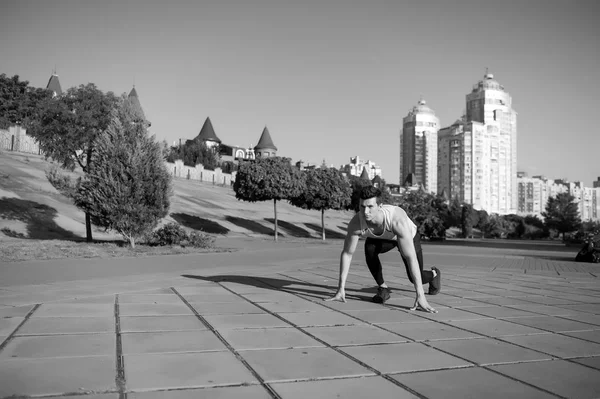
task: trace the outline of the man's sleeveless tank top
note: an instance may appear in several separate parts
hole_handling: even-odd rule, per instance
[[[388,240],[397,240],[397,236],[392,230],[392,222],[395,211],[396,206],[383,204],[381,207],[384,217],[384,225],[383,223],[384,230],[381,234],[377,235],[373,233],[372,229],[368,227],[363,213],[359,211],[359,217],[361,228],[361,236],[366,238],[370,238]],[[412,234],[413,238],[417,231],[417,227],[407,215],[411,226]]]

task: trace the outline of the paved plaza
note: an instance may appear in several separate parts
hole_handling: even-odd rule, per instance
[[[573,263],[563,253],[424,245],[425,262],[442,270],[442,292],[427,299],[440,313],[430,314],[408,310],[414,302],[414,290],[395,254],[382,255],[385,279],[392,289],[392,298],[384,305],[372,304],[373,281],[359,253],[353,262],[347,286],[347,303],[322,301],[336,292],[340,241],[331,244],[309,243],[264,243],[253,249],[245,249],[245,242],[233,253],[121,260],[74,260],[21,265],[33,276],[53,267],[98,268],[98,262],[120,266],[121,274],[77,279],[71,273],[62,280],[43,283],[0,285],[0,398],[25,396],[103,399],[114,398],[285,398],[585,398],[600,398],[600,266]],[[0,265],[2,277],[10,278],[19,265]],[[153,272],[134,272],[134,263]]]

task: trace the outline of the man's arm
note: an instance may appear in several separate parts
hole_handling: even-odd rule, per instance
[[[340,256],[339,278],[338,283],[338,290],[335,296],[327,299],[327,301],[336,300],[345,302],[345,286],[350,267],[351,261],[359,240],[360,232],[360,227],[358,219],[358,215],[355,215],[348,225],[348,230],[344,242],[344,246]]]
[[[412,230],[408,222],[398,221],[393,222],[393,229],[398,241],[398,246],[402,254],[407,260],[413,280],[416,293],[416,302],[411,310],[420,309],[429,312],[436,313],[437,311],[429,305],[425,295],[422,283],[421,274],[412,235]]]

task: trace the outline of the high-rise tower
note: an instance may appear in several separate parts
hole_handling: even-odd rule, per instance
[[[512,100],[509,94],[494,78],[492,74],[486,73],[483,79],[475,85],[470,93],[466,95],[466,123],[477,122],[485,125],[486,136],[474,136],[472,159],[473,163],[473,193],[480,184],[481,203],[487,204],[485,210],[491,213],[508,214],[517,212],[517,114],[512,108]],[[489,182],[477,178],[478,172],[483,176],[489,174]]]
[[[403,119],[403,124],[400,136],[400,185],[403,185],[408,176],[412,174],[412,184],[422,184],[427,192],[436,192],[437,188],[437,149],[438,143],[437,134],[440,127],[439,119],[431,108],[427,106],[425,100],[420,100]]]

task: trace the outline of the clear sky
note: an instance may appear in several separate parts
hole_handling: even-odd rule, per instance
[[[134,84],[143,108],[158,140],[191,139],[198,134],[206,117],[210,117],[217,135],[226,144],[254,147],[266,125],[281,156],[312,163],[345,164],[355,155],[379,164],[388,183],[399,183],[399,134],[403,118],[422,96],[446,127],[460,117],[465,108],[465,97],[483,76],[486,67],[509,92],[518,115],[518,169],[531,174],[583,182],[588,187],[600,174],[600,130],[597,123],[600,110],[600,3],[596,0],[405,0],[182,0],[160,1],[138,0],[0,0],[0,72],[29,81],[32,86],[45,87],[55,66],[63,89],[93,81],[102,91],[129,92]]]

